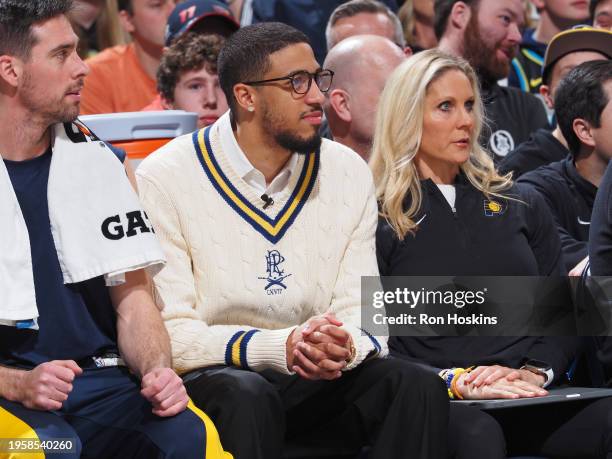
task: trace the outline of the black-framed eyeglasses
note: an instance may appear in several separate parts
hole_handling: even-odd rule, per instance
[[[305,94],[310,90],[313,79],[320,91],[325,93],[330,89],[334,74],[334,72],[327,69],[323,69],[313,73],[305,71],[299,71],[283,77],[263,80],[242,82],[244,84],[254,86],[277,81],[290,80],[294,92],[298,94]]]

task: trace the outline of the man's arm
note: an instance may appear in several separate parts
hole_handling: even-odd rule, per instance
[[[170,341],[159,312],[150,296],[148,279],[144,269],[126,273],[124,284],[110,288],[111,297],[117,313],[117,328],[119,352],[128,365],[142,380],[142,395],[153,404],[153,413],[159,416],[172,416],[184,410],[189,400],[181,379],[171,368],[171,358]]]
[[[130,159],[126,156],[124,163],[124,168],[126,172],[126,174],[131,184],[136,192],[138,192],[138,188],[137,184],[134,170],[130,163]]]
[[[554,223],[559,234],[563,255],[566,270],[569,271],[588,255],[587,242],[575,239],[567,230],[563,225],[564,215],[567,211],[567,206],[572,206],[572,203],[567,201],[568,197],[567,192],[563,187],[556,186],[544,176],[543,178],[544,170],[536,170],[523,175],[517,181],[518,184],[530,188],[542,196],[553,218]]]
[[[44,411],[51,410],[59,410],[73,388],[72,383],[75,377],[82,373],[81,368],[72,360],[63,361],[57,360],[41,364],[31,370],[21,370],[0,366],[0,397],[5,399],[23,404],[27,408]]]
[[[334,314],[343,324],[342,328],[350,334],[355,353],[344,369],[349,370],[357,366],[369,355],[382,357],[388,353],[387,344],[387,337],[377,337],[361,331],[361,276],[378,276],[375,241],[375,233],[378,221],[378,212],[375,197],[373,180],[370,171],[366,168],[362,174],[357,174],[356,178],[362,184],[361,203],[360,213],[340,265],[329,312]]]
[[[160,314],[151,297],[146,273],[142,270],[125,273],[125,283],[114,287],[110,287],[111,298],[117,312],[117,328],[119,349],[121,355],[131,369],[141,378],[155,368],[171,367],[171,355],[169,338]]]
[[[25,370],[21,370],[0,366],[0,398],[12,401],[20,401],[19,390],[26,372]]]

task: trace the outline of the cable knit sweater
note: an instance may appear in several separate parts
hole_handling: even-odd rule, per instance
[[[372,177],[367,166],[357,154],[342,145],[324,139],[319,152],[299,156],[298,164],[285,189],[275,197],[275,203],[263,210],[260,195],[236,175],[221,148],[218,130],[225,126],[218,122],[210,128],[177,138],[144,160],[136,172],[142,202],[167,255],[167,265],[154,278],[155,296],[171,338],[175,369],[182,373],[201,367],[223,364],[259,371],[269,369],[290,374],[286,362],[286,341],[292,330],[309,318],[327,311],[334,312],[353,339],[357,353],[346,369],[354,368],[368,357],[387,355],[386,339],[377,338],[360,329],[360,276],[378,274],[374,239],[377,217]]]

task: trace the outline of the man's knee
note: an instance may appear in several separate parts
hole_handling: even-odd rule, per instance
[[[489,414],[473,407],[464,407],[451,404],[449,426],[449,440],[451,452],[454,457],[462,458],[465,457],[483,457],[498,458],[505,457],[506,451],[506,446],[504,433],[502,428],[498,422]]]
[[[263,377],[257,373],[245,371],[238,374],[228,376],[226,382],[228,385],[228,389],[234,397],[239,399],[238,403],[246,402],[271,401],[280,401],[280,397],[275,387]]]
[[[80,439],[72,427],[63,421],[62,423],[49,424],[45,425],[44,431],[44,435],[40,434],[39,435],[40,440],[48,439],[52,440],[51,444],[57,444],[58,448],[62,448],[66,451],[65,455],[61,450],[56,450],[58,454],[51,456],[64,459],[75,458],[80,458],[82,451],[82,444]]]
[[[0,433],[13,438],[37,438],[41,441],[50,441],[51,446],[57,445],[53,450],[55,455],[59,458],[66,459],[79,458],[82,451],[81,441],[73,428],[60,417],[50,412],[31,410],[18,403],[0,399]],[[9,456],[14,458],[31,457],[32,454],[20,453]]]
[[[612,398],[607,398],[593,402],[591,406],[587,408],[589,416],[593,419],[597,419],[601,425],[600,427],[602,431],[601,444],[598,449],[601,457],[608,457],[608,455],[612,454]]]
[[[180,429],[176,433],[176,438],[170,445],[166,445],[164,459],[231,459],[231,455],[224,452],[217,429],[211,419],[202,411],[190,403],[189,407],[182,413],[177,416],[181,417],[181,424],[175,423],[171,426],[168,426],[169,429]]]
[[[497,421],[487,413],[481,411],[478,416],[472,417],[469,423],[466,423],[460,426],[455,426],[461,434],[460,436],[468,441],[468,440],[478,442],[485,438],[493,440],[497,443],[503,445],[505,441],[503,431]]]
[[[199,385],[197,380],[188,384],[188,390],[195,403],[212,416],[215,410],[222,410],[226,412],[238,412],[244,415],[250,412],[261,413],[268,413],[278,417],[282,416],[283,409],[279,393],[274,386],[258,373],[228,368],[224,371],[210,375],[204,374],[199,378],[214,378],[214,384],[207,384]],[[200,390],[210,390],[210,399],[213,403],[200,403]]]
[[[399,359],[388,359],[388,365],[387,376],[391,381],[394,388],[397,393],[408,393],[414,396],[413,398],[431,404],[439,405],[446,408],[448,404],[448,397],[446,387],[441,378],[434,372],[409,362]]]

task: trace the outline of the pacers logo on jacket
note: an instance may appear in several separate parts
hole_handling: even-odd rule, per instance
[[[278,250],[268,250],[265,258],[266,260],[266,269],[267,275],[264,277],[258,277],[258,279],[265,280],[267,283],[264,288],[268,295],[276,295],[282,293],[287,287],[284,281],[287,277],[291,276],[291,274],[285,274],[285,272],[281,265],[284,263],[285,259]]]
[[[497,201],[491,200],[483,200],[484,210],[484,216],[490,217],[504,214],[506,209],[505,205]]]

